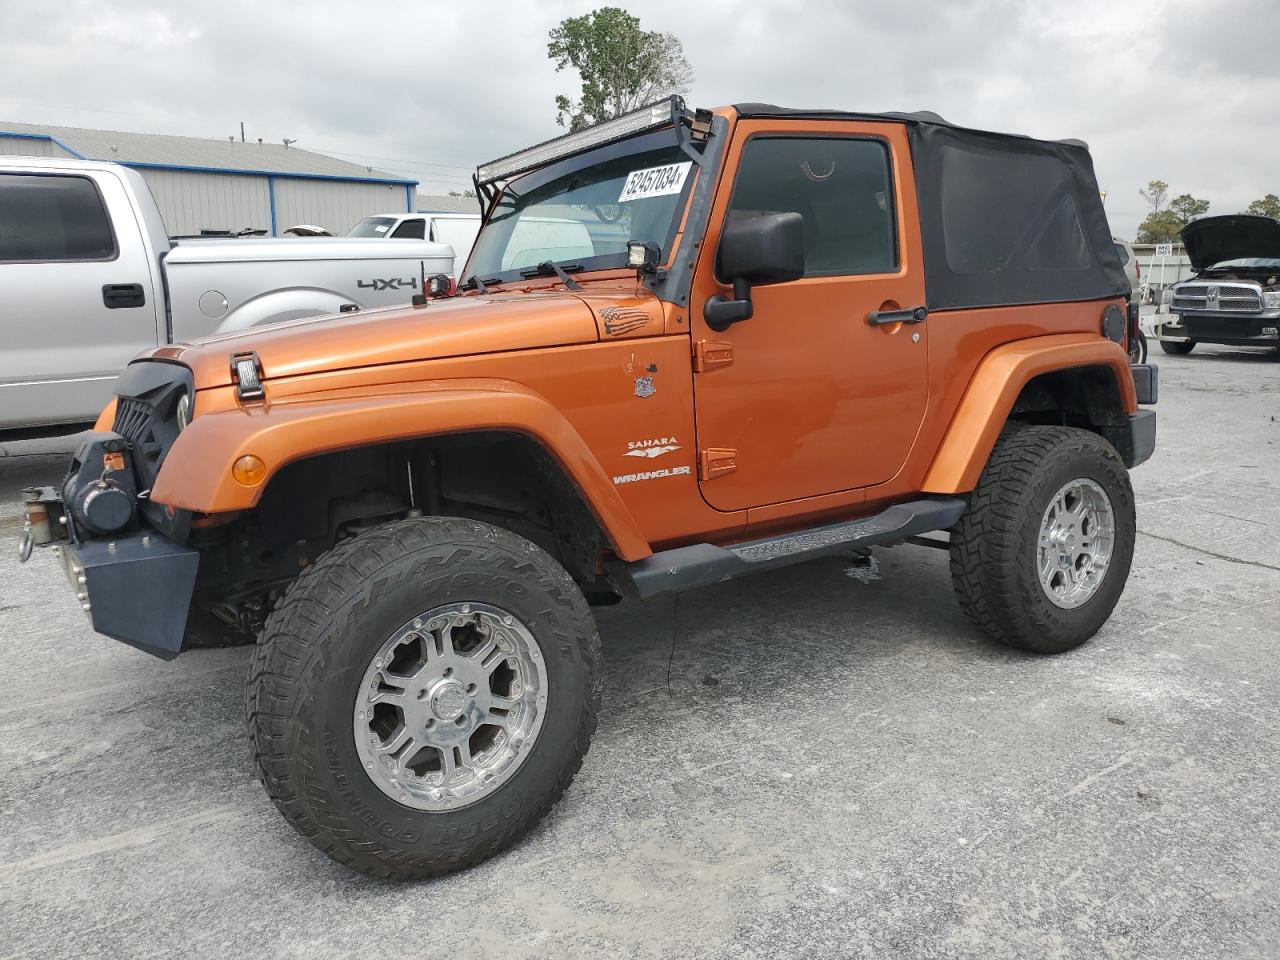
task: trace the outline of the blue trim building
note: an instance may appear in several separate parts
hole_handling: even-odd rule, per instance
[[[417,181],[289,145],[136,133],[14,123],[0,120],[0,155],[26,155],[110,161],[138,169],[149,183],[171,235],[197,234],[203,231],[264,229],[274,236],[296,224],[314,224],[340,235],[360,219],[373,214],[413,210]]]

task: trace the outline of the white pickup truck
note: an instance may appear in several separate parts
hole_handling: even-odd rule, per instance
[[[93,420],[109,398],[112,381],[127,362],[144,349],[277,321],[407,303],[422,290],[423,277],[453,273],[453,254],[448,244],[407,240],[393,244],[361,239],[205,239],[171,242],[147,185],[139,173],[114,163],[0,156],[0,437],[43,433]]]
[[[345,234],[349,238],[402,239],[425,239],[450,245],[454,249],[456,267],[460,269],[465,265],[482,224],[482,217],[477,213],[397,213],[365,217]]]

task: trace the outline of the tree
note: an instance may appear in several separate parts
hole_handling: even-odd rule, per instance
[[[1209,201],[1191,197],[1189,194],[1182,194],[1171,201],[1168,208],[1181,220],[1184,225],[1197,217],[1203,216],[1208,210],[1210,206]]]
[[[1167,197],[1168,189],[1168,184],[1161,180],[1151,180],[1145,189],[1140,189],[1139,194],[1151,205],[1153,214],[1160,213]]]
[[[565,19],[549,33],[548,57],[555,62],[557,72],[573,66],[582,81],[580,95],[577,101],[565,95],[556,96],[557,122],[573,131],[616,116],[671,94],[687,94],[694,79],[679,39],[672,34],[641,30],[639,19],[617,7],[603,7],[584,15]]]
[[[1275,194],[1267,194],[1263,199],[1253,201],[1246,209],[1245,213],[1265,216],[1280,219],[1280,198]]]
[[[1177,243],[1181,231],[1192,219],[1204,215],[1210,207],[1209,201],[1182,194],[1167,202],[1169,186],[1165,181],[1153,180],[1139,193],[1153,209],[1140,225],[1137,239],[1138,243]]]
[[[468,188],[461,191],[454,189],[448,190],[448,196],[456,198],[475,199],[476,195],[474,189]]]

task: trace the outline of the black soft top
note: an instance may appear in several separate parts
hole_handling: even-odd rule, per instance
[[[1129,294],[1131,288],[1113,243],[1087,145],[1077,140],[1050,141],[959,127],[932,113],[864,113],[819,109],[794,109],[753,103],[735,105],[743,118],[893,121],[908,127],[918,196],[925,261],[926,289],[929,309],[953,309],[1102,299]]]

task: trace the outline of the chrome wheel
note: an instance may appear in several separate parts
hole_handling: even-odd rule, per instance
[[[1040,582],[1050,601],[1059,607],[1070,609],[1082,605],[1094,596],[1105,577],[1115,545],[1115,516],[1110,499],[1100,485],[1089,479],[1079,478],[1064,484],[1053,497],[1042,518],[1038,539],[1038,565]]]
[[[541,728],[546,708],[547,680],[545,665],[538,643],[524,624],[502,609],[476,602],[435,607],[404,625],[383,644],[366,671],[354,707],[354,740],[367,775],[382,792],[410,808],[433,811],[452,810],[474,803],[509,779],[526,757]]]

